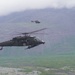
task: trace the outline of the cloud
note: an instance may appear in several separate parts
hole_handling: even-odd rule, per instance
[[[75,0],[0,0],[0,15],[4,15],[8,14],[12,12],[21,11],[29,9],[38,9],[50,7],[53,8],[60,8],[65,7],[70,8],[75,7]]]

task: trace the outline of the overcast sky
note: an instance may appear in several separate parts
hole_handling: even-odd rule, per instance
[[[0,0],[0,15],[4,15],[8,14],[12,12],[21,11],[29,9],[35,9],[48,8],[46,7],[50,8],[48,7],[55,8],[60,8],[65,7],[70,8],[75,7],[75,0]]]

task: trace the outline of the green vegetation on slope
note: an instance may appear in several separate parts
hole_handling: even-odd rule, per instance
[[[61,68],[65,66],[69,66],[73,68],[75,68],[75,55],[52,55],[54,56],[51,55],[49,56],[45,56],[31,57],[24,57],[20,58],[22,57],[16,58],[1,58],[0,56],[0,66],[14,67],[20,67],[24,68],[26,66],[35,66],[42,67],[55,68]]]

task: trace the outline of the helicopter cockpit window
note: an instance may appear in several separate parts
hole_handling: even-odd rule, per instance
[[[35,41],[41,41],[37,38],[34,38]]]

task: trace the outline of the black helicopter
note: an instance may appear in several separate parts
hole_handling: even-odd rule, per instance
[[[45,42],[36,38],[37,37],[31,36],[30,35],[30,34],[35,33],[39,31],[45,30],[47,28],[42,28],[44,29],[41,29],[34,31],[26,33],[20,33],[24,36],[19,36],[15,37],[10,40],[3,42],[0,43],[0,48],[1,46],[0,50],[2,50],[4,46],[27,46],[27,50],[28,49],[32,48],[41,44],[44,44]]]

